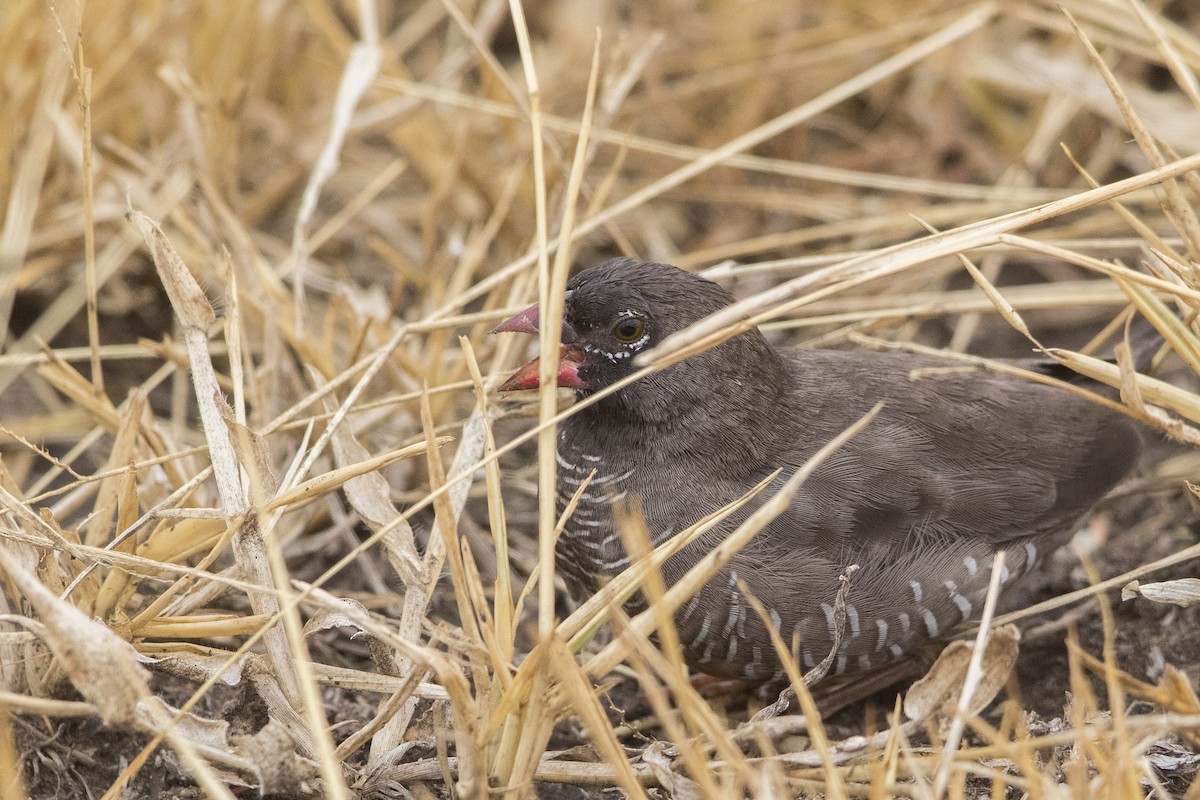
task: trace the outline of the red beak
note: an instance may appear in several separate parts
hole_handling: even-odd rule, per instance
[[[587,388],[586,384],[579,376],[578,369],[583,361],[584,354],[582,350],[573,346],[561,346],[556,378],[557,386],[567,388]],[[499,391],[505,392],[534,389],[539,388],[540,358],[535,358],[520,368],[503,384],[499,387]]]
[[[557,386],[564,388],[587,388],[587,384],[579,377],[578,370],[585,357],[584,351],[574,343],[575,333],[569,324],[564,323],[562,338],[565,342],[560,348],[556,377]],[[506,392],[540,388],[540,358],[535,358],[520,368],[504,383],[499,387],[499,391]],[[516,332],[536,335],[539,331],[540,308],[535,304],[495,327],[491,333]]]
[[[539,304],[535,304],[493,328],[491,333],[516,332],[536,335],[539,331],[538,325],[540,316]]]

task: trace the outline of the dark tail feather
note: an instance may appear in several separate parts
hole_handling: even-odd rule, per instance
[[[1146,372],[1150,367],[1155,356],[1164,343],[1164,338],[1148,319],[1141,315],[1135,315],[1129,326],[1128,343],[1133,357],[1134,367],[1137,372]],[[1071,383],[1083,385],[1095,385],[1095,381],[1072,370],[1056,361],[1048,359],[1036,359],[1033,363],[1033,369],[1049,376]],[[1115,364],[1115,357],[1107,360]]]
[[[1165,341],[1163,336],[1148,319],[1140,315],[1136,315],[1130,324],[1128,340],[1133,357],[1135,369],[1140,372],[1148,372],[1154,358],[1162,347]]]

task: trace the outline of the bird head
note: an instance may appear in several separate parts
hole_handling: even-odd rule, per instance
[[[557,386],[573,389],[582,397],[605,388],[634,373],[635,356],[649,350],[670,335],[735,302],[725,289],[706,279],[673,266],[624,258],[606,261],[577,274],[567,283],[556,373]],[[778,393],[783,373],[779,358],[756,327],[737,335],[719,345],[627,385],[594,407],[594,413],[613,415],[656,425],[694,412],[737,416],[758,405],[760,398]],[[496,327],[493,331],[535,334],[539,331],[540,309],[534,305]],[[539,387],[539,358],[524,365],[500,387],[501,392],[532,389]],[[711,408],[714,396],[724,398],[718,402],[726,411]]]
[[[627,259],[611,259],[578,274],[566,286],[556,385],[585,394],[599,390],[633,373],[633,359],[666,337],[734,301],[726,291],[715,284],[676,267]],[[540,307],[535,304],[497,326],[492,332],[539,333]],[[538,388],[540,359],[536,358],[523,366],[499,388],[503,392]]]

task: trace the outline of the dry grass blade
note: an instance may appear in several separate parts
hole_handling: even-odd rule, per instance
[[[1118,279],[1114,280],[1138,309],[1156,328],[1171,347],[1188,365],[1195,372],[1200,375],[1200,341],[1194,331],[1185,324],[1166,305],[1143,286]]]
[[[428,443],[417,443],[376,456],[354,464],[350,464],[306,481],[283,493],[275,495],[264,507],[268,512],[309,502],[339,488],[344,484],[361,477],[375,473],[382,468],[399,461],[425,454]],[[432,443],[435,449],[453,441],[453,437],[436,437]]]
[[[814,300],[821,294],[814,290],[841,279],[847,287],[867,279],[876,280],[919,266],[931,260],[994,243],[1001,236],[1128,193],[1200,169],[1200,153],[1148,172],[1025,211],[1016,212],[932,235],[916,242],[897,245],[820,270],[744,300],[670,336],[652,350],[640,355],[635,362],[640,365],[674,363],[692,354],[711,347],[754,325]]]
[[[407,587],[424,581],[423,568],[412,529],[390,500],[390,489],[385,479],[378,472],[366,471],[348,478],[344,485],[347,501],[363,522],[382,538],[381,543],[389,562]],[[371,460],[367,451],[355,438],[351,430],[345,426],[339,426],[331,441],[333,457],[341,470],[351,469],[354,463],[364,464]],[[324,398],[323,403],[327,413],[335,406],[330,398]]]
[[[0,547],[0,567],[9,582],[19,589],[44,622],[35,625],[76,688],[94,703],[101,718],[111,724],[153,729],[165,725],[168,718],[150,691],[147,673],[135,660],[128,646],[104,626],[94,622],[69,604],[55,597],[12,555]],[[187,738],[167,727],[169,741],[189,766],[210,796],[232,800],[233,796],[217,778]]]
[[[512,571],[508,556],[507,528],[501,489],[501,475],[498,460],[490,460],[485,468],[488,506],[489,525],[496,556],[496,577],[493,589],[493,634],[496,648],[500,651],[494,655],[498,661],[511,664],[516,634],[515,621],[520,615],[520,603],[514,604],[512,588]],[[481,417],[486,420],[491,418],[487,395],[474,353],[466,339],[460,339],[475,389],[476,400],[482,411]],[[497,449],[491,425],[486,425],[485,430],[484,453],[492,457]],[[495,674],[503,685],[509,677],[508,670],[497,668]]]
[[[63,93],[75,62],[63,58],[61,53],[56,53],[47,60],[47,68],[40,86],[27,132],[31,146],[23,151],[17,174],[8,176],[8,194],[3,228],[0,232],[0,319],[6,332],[13,307],[20,269],[26,257],[32,236],[40,191],[48,168],[54,139],[53,128]],[[76,41],[82,22],[82,8],[67,8],[69,16],[55,15],[55,22],[64,42]]]
[[[217,385],[211,359],[207,349],[207,330],[215,318],[212,308],[200,287],[160,228],[144,214],[130,211],[129,218],[146,242],[172,305],[181,322],[191,365],[196,399],[203,424],[214,474],[223,509],[231,518],[245,513],[248,507],[241,481],[241,465],[222,410],[227,407]],[[244,518],[248,521],[234,538],[234,547],[241,565],[256,583],[266,588],[276,583],[268,566],[268,556],[255,520]],[[299,701],[299,690],[285,633],[277,628],[266,635],[267,646],[285,693],[294,703]],[[275,598],[268,594],[253,594],[250,599],[256,614],[276,615],[281,607]]]
[[[1169,409],[1194,422],[1200,423],[1200,398],[1190,392],[1157,379],[1139,375],[1137,379],[1138,390],[1145,400]],[[1089,356],[1055,348],[1048,348],[1045,353],[1075,371],[1109,386],[1120,388],[1122,384],[1120,369],[1117,365]],[[1200,441],[1194,431],[1174,426],[1168,430],[1188,437],[1191,442]]]
[[[1167,164],[1159,146],[1144,125],[1122,90],[1118,81],[1072,15],[1064,9],[1066,15],[1076,33],[1084,44],[1090,58],[1112,93],[1138,144],[1153,166],[1161,168]],[[1172,211],[1178,219],[1177,228],[1188,243],[1188,251],[1192,258],[1200,257],[1200,221],[1175,179],[1167,179],[1160,184]]]
[[[306,266],[309,253],[307,227],[316,209],[322,185],[337,172],[339,154],[350,125],[352,114],[359,101],[372,84],[380,70],[383,54],[380,49],[379,32],[374,3],[362,0],[356,5],[362,38],[351,50],[346,61],[334,105],[333,123],[324,147],[317,159],[304,190],[293,227],[290,263],[295,281],[295,300],[294,313],[297,336],[301,335],[305,319]]]
[[[844,798],[848,796],[844,782],[834,763],[830,749],[829,740],[816,704],[809,689],[810,682],[807,676],[801,676],[796,660],[791,654],[787,645],[773,625],[766,625],[767,629],[776,652],[785,668],[789,681],[791,690],[795,692],[808,725],[806,725],[815,750],[825,771],[826,789],[833,798]],[[747,594],[747,598],[762,619],[769,619],[767,612],[759,599]],[[831,663],[840,645],[840,637],[835,637],[836,641],[827,659]],[[839,595],[843,609],[843,618],[838,627],[844,627],[844,610],[845,600],[844,591],[840,590]],[[842,590],[848,587],[848,579],[842,582]],[[828,671],[828,664],[823,668]]]
[[[603,709],[594,694],[591,683],[575,662],[570,651],[565,646],[561,639],[553,638],[556,645],[550,655],[560,683],[591,734],[594,743],[605,759],[616,771],[616,782],[629,797],[647,797],[625,753],[613,733]]]
[[[979,631],[972,646],[969,664],[945,743],[941,760],[934,781],[934,796],[942,796],[949,782],[954,753],[958,750],[968,717],[977,714],[994,696],[995,688],[990,693],[985,690],[985,698],[981,701],[975,696],[984,677],[984,661],[989,643],[991,622],[999,595],[1002,572],[1005,568],[1006,552],[1000,551],[993,555],[991,576],[983,610],[979,623]],[[1000,668],[1000,681],[1006,680],[1015,660],[1015,649],[1010,658],[1006,659]],[[1008,635],[1015,645],[1016,631],[1010,631]],[[994,667],[988,671],[997,672]]]
[[[401,639],[417,642],[426,607],[434,593],[448,549],[457,539],[454,529],[466,499],[470,483],[462,479],[472,475],[486,439],[486,426],[477,408],[463,427],[459,448],[451,468],[451,477],[460,479],[453,483],[446,482],[444,472],[440,485],[432,488],[445,490],[433,495],[434,501],[443,500],[423,558],[419,582],[411,585],[405,597],[398,628]],[[399,714],[395,714],[372,742],[371,767],[381,764],[384,757],[400,744],[415,710],[415,704],[410,701]],[[415,667],[402,652],[399,661],[402,674]],[[440,460],[436,460],[436,452],[427,452],[425,457],[440,470]],[[461,587],[464,578],[460,568],[456,575],[456,585]],[[426,423],[427,446],[432,439],[432,427]],[[388,528],[405,523],[401,517],[388,524]],[[387,534],[386,527],[375,536]]]
[[[861,568],[856,564],[851,564],[839,577],[839,587],[834,601],[833,636],[829,651],[822,660],[805,675],[803,682],[805,686],[811,686],[817,684],[825,678],[834,664],[838,656],[844,636],[847,619],[847,613],[846,609],[851,588],[851,580],[853,576]]]
[[[1193,602],[1200,355],[1199,241],[1200,6],[1190,2],[1005,0],[899,0],[870,7],[825,0],[791,10],[772,0],[716,0],[687,7],[522,0],[196,4],[5,2],[1,13],[0,322],[0,798],[176,795],[553,796],[559,783],[586,800],[611,794],[721,797],[856,796],[1195,796],[1200,730],[1192,664],[1200,658],[1200,605]],[[593,479],[558,513],[554,448],[561,420],[627,391],[632,382],[757,323],[777,345],[887,349],[962,359],[946,369],[1041,381],[1149,425],[1140,476],[1103,502],[1086,534],[1103,580],[1082,590],[1062,557],[1043,554],[1038,603],[993,623],[1046,615],[1024,638],[1003,707],[916,722],[860,705],[821,721],[803,691],[804,716],[788,716],[752,692],[691,685],[673,613],[783,506],[800,475],[775,474],[725,508],[684,520],[662,544],[634,512],[619,527],[630,565],[584,603],[566,606],[554,542],[599,494]],[[724,285],[743,302],[663,345],[653,365],[564,409],[548,356],[536,404],[493,394],[525,340],[486,333],[538,297],[543,353],[555,352],[564,284],[577,268],[617,255],[675,263]],[[664,560],[757,507],[760,512],[678,583],[662,582]],[[970,656],[964,643],[947,651],[940,704],[957,702]],[[1013,366],[1032,346],[1106,387]],[[1144,316],[1164,338],[1148,377],[1141,320]],[[1135,580],[1141,594],[1108,610],[1096,599]],[[833,610],[867,602],[854,583]],[[793,653],[774,643],[793,682],[797,679]],[[630,598],[649,607],[627,620]]]

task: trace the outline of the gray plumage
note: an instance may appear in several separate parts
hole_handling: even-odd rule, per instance
[[[768,608],[770,618],[806,668],[824,659],[832,644],[832,614],[839,576],[849,564],[861,565],[849,595],[848,622],[833,672],[859,672],[894,660],[981,610],[995,551],[1006,551],[1006,587],[1031,568],[1040,555],[1060,545],[1090,508],[1132,469],[1141,447],[1137,426],[1129,418],[1058,388],[984,370],[916,370],[962,366],[960,362],[908,354],[774,348],[755,329],[630,385],[564,421],[559,432],[559,510],[594,468],[595,476],[557,545],[558,567],[578,594],[590,593],[628,563],[614,520],[613,503],[636,501],[656,544],[734,500],[779,467],[785,470],[759,503],[817,451],[879,401],[885,402],[877,419],[813,473],[790,505],[675,615],[685,658],[693,667],[713,675],[769,679],[781,673],[763,621],[736,588],[739,579]],[[569,284],[563,338],[583,396],[633,372],[633,356],[733,301],[727,291],[705,279],[666,265],[617,258],[581,272]],[[662,571],[669,586],[750,514],[753,505],[668,560]],[[510,324],[497,330],[531,330]]]

